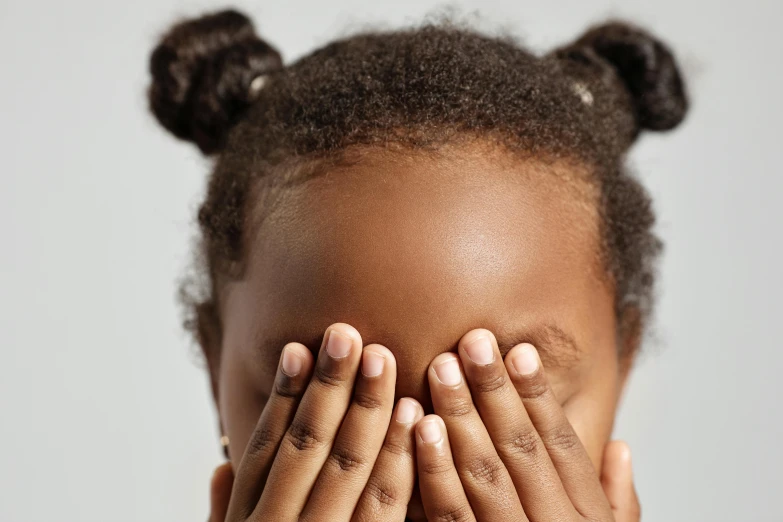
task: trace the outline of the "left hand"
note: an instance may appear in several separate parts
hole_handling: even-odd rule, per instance
[[[463,336],[457,353],[444,353],[435,358],[428,369],[428,376],[435,414],[424,417],[416,426],[417,466],[421,496],[428,520],[491,521],[499,520],[538,521],[596,521],[638,522],[639,506],[632,483],[629,451],[625,443],[613,442],[606,447],[602,476],[598,476],[586,451],[549,386],[536,349],[530,344],[517,345],[502,360],[494,335],[487,330],[476,329]]]

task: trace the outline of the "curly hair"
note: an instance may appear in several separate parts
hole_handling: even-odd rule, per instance
[[[189,313],[185,322],[206,350],[208,329],[221,332],[216,297],[223,281],[241,276],[246,215],[254,200],[256,181],[265,178],[285,178],[291,171],[310,176],[319,169],[303,167],[338,161],[351,146],[394,146],[422,150],[465,139],[484,139],[522,156],[574,160],[587,167],[597,190],[601,230],[601,258],[614,288],[618,325],[640,334],[653,307],[655,261],[663,245],[652,230],[655,218],[648,193],[625,167],[625,155],[642,130],[671,130],[683,120],[689,105],[681,76],[671,50],[644,30],[626,22],[611,21],[594,27],[573,42],[538,57],[509,37],[489,36],[450,22],[428,23],[411,29],[358,34],[333,42],[285,67],[278,51],[258,37],[248,17],[230,9],[177,23],[161,39],[150,59],[152,82],[148,91],[150,108],[161,124],[178,138],[194,142],[204,154],[217,156],[199,216],[204,282],[197,293],[184,293]]]

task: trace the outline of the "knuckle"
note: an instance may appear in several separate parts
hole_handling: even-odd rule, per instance
[[[530,457],[537,455],[541,448],[541,441],[535,429],[529,428],[514,434],[512,438],[502,443],[501,446],[505,453],[515,456]]]
[[[425,475],[434,476],[440,475],[448,472],[454,468],[453,463],[448,459],[436,459],[434,460],[429,460],[419,463],[419,472]]]
[[[338,373],[328,370],[321,365],[317,365],[313,373],[315,378],[310,382],[313,384],[318,383],[328,388],[341,387],[346,382],[346,378]]]
[[[465,522],[473,520],[472,511],[468,504],[454,507],[448,507],[437,512],[434,517],[434,520],[438,522]]]
[[[360,454],[345,447],[337,447],[335,446],[329,454],[329,461],[340,470],[346,472],[350,472],[357,471],[365,467],[366,463],[366,459]]]
[[[384,401],[377,394],[370,392],[357,390],[354,394],[353,403],[364,409],[371,410],[378,410],[384,405]]]
[[[282,378],[275,379],[274,393],[278,396],[285,399],[298,399],[302,394],[302,386],[293,379],[282,374]]]
[[[408,458],[412,461],[414,457],[411,445],[395,439],[387,439],[382,447],[382,451],[398,457]]]
[[[568,426],[560,426],[541,433],[541,438],[545,445],[550,451],[567,452],[578,446],[581,442],[575,432]]]
[[[521,398],[527,400],[536,400],[541,398],[546,395],[549,389],[547,382],[539,378],[534,378],[518,387],[518,391]]]
[[[323,446],[324,442],[323,438],[317,430],[309,423],[294,419],[286,434],[285,439],[294,449],[301,452],[314,450]]]
[[[474,409],[473,401],[468,398],[460,397],[453,397],[445,401],[444,405],[438,411],[441,417],[445,417],[456,418],[465,416],[471,413]]]
[[[278,439],[272,430],[265,426],[259,426],[253,434],[250,440],[246,451],[248,456],[252,458],[261,456],[274,450],[277,445]]]
[[[474,389],[479,393],[486,394],[494,392],[501,389],[505,386],[507,379],[503,372],[496,372],[481,379],[474,384]]]
[[[379,512],[388,510],[390,508],[396,507],[402,504],[402,500],[401,495],[393,483],[383,479],[377,475],[373,475],[365,486],[365,493],[373,505],[374,511]]]
[[[468,479],[477,484],[496,486],[503,482],[503,475],[504,467],[499,458],[495,456],[481,456],[470,461],[464,469],[462,474]]]

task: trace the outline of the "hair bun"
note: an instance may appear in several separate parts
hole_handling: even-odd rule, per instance
[[[680,71],[673,55],[666,45],[642,29],[623,22],[611,22],[591,28],[579,39],[561,52],[568,52],[588,49],[611,65],[630,94],[637,122],[638,128],[660,131],[675,128],[684,118],[688,108],[688,101]]]
[[[160,123],[177,137],[194,142],[204,154],[209,154],[221,150],[230,129],[252,101],[251,82],[257,77],[282,68],[282,61],[278,52],[256,35],[251,20],[237,11],[227,10],[177,23],[163,36],[151,55],[150,66],[152,81],[148,93],[150,108]]]

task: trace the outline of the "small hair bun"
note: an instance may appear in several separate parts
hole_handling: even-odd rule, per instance
[[[677,126],[684,118],[688,109],[688,100],[679,68],[673,55],[666,45],[642,29],[624,22],[611,22],[594,27],[589,30],[575,42],[566,48],[559,51],[560,55],[582,51],[591,51],[611,66],[630,94],[638,128],[659,131],[668,130]]]
[[[281,55],[272,47],[257,36],[249,18],[235,10],[227,10],[180,22],[173,26],[161,39],[150,58],[150,72],[153,79],[148,91],[149,107],[160,123],[178,138],[194,142],[204,154],[210,154],[220,150],[223,146],[229,131],[253,100],[262,82],[253,82],[257,77],[283,68]]]

